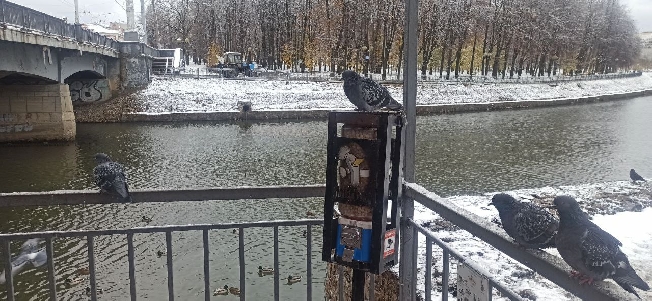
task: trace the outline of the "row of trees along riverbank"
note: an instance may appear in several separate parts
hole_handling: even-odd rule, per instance
[[[527,73],[533,76],[578,73],[606,73],[629,67],[640,53],[641,43],[632,19],[624,6],[617,0],[419,0],[419,65],[422,74],[437,72],[443,77],[456,77],[463,72],[509,78]],[[198,58],[206,58],[210,45],[216,45],[222,51],[242,52],[246,60],[253,60],[269,68],[296,68],[300,66],[315,70],[333,70],[353,67],[362,72],[386,73],[389,68],[401,69],[402,58],[404,7],[402,0],[158,0],[152,1],[147,10],[149,41],[164,47],[184,47]]]

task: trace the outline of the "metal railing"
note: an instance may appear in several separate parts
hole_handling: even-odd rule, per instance
[[[245,265],[245,228],[273,228],[274,234],[273,243],[274,247],[274,300],[279,300],[280,292],[279,277],[279,226],[306,226],[307,261],[306,288],[307,300],[312,300],[312,227],[324,224],[322,219],[302,219],[300,220],[284,220],[237,223],[200,224],[141,227],[126,229],[54,231],[22,233],[0,234],[0,240],[5,258],[6,289],[8,301],[16,300],[13,284],[10,241],[34,238],[45,238],[48,273],[49,300],[57,301],[53,245],[56,239],[76,237],[86,237],[87,245],[90,281],[90,300],[97,300],[96,262],[95,258],[94,241],[96,237],[115,235],[127,235],[127,253],[129,272],[129,284],[130,300],[137,300],[134,247],[133,234],[152,233],[165,233],[168,287],[168,300],[175,300],[172,239],[172,232],[202,231],[204,292],[205,300],[211,300],[209,253],[209,230],[238,229],[238,258],[240,273],[240,300],[246,300]],[[320,184],[310,186],[289,186],[247,187],[187,190],[137,190],[132,192],[135,203],[154,202],[253,199],[282,198],[303,198],[324,196],[325,187]],[[108,204],[117,202],[113,197],[89,191],[57,191],[42,193],[0,193],[0,207],[96,204]]]
[[[172,243],[171,236],[173,232],[201,231],[204,257],[204,281],[205,299],[210,300],[210,267],[208,263],[209,230],[238,229],[238,257],[240,272],[240,300],[246,300],[244,241],[246,228],[274,228],[274,300],[279,300],[279,269],[278,226],[306,226],[307,258],[307,300],[312,300],[312,286],[311,261],[312,243],[311,227],[324,224],[322,219],[303,219],[237,223],[172,225],[125,229],[56,231],[0,234],[0,240],[4,254],[8,300],[14,300],[13,280],[11,276],[11,241],[33,238],[44,238],[46,243],[49,295],[51,300],[56,300],[55,268],[53,246],[56,239],[74,237],[86,237],[90,277],[90,288],[91,300],[97,300],[95,272],[94,238],[110,235],[126,235],[129,272],[129,289],[131,300],[136,300],[137,289],[136,284],[133,235],[143,233],[165,233],[166,238],[168,290],[168,300],[174,300],[174,272],[172,258]],[[586,300],[627,300],[629,296],[609,282],[600,282],[590,286],[584,286],[568,278],[567,266],[561,259],[542,251],[524,250],[512,242],[502,230],[413,183],[405,183],[403,196],[408,200],[416,201],[462,229],[471,233],[505,254],[527,266],[564,289]],[[326,187],[322,185],[300,186],[239,187],[231,188],[180,190],[138,190],[131,192],[135,203],[216,200],[291,198],[297,199],[324,196]],[[401,241],[399,253],[412,254],[413,267],[407,271],[400,269],[399,279],[402,285],[411,284],[412,298],[416,295],[417,250],[419,246],[418,233],[426,237],[426,254],[432,254],[432,246],[436,245],[442,249],[443,257],[442,300],[447,300],[450,257],[462,262],[484,276],[493,288],[511,300],[522,300],[519,296],[502,284],[488,273],[410,218],[404,218],[400,230],[413,235],[401,235],[408,241]],[[55,191],[48,192],[0,193],[0,207],[99,204],[116,203],[115,198],[92,191]],[[427,256],[425,267],[425,298],[430,301],[432,290],[432,256]],[[339,286],[342,297],[344,278],[340,269]]]
[[[245,263],[245,228],[261,228],[272,227],[274,232],[274,300],[278,301],[280,295],[279,256],[279,226],[306,226],[307,259],[306,263],[307,273],[306,277],[307,289],[307,300],[312,300],[312,234],[311,236],[312,226],[323,224],[323,220],[311,219],[303,220],[284,220],[242,223],[214,224],[173,225],[150,227],[142,227],[127,229],[95,230],[81,231],[55,231],[5,234],[0,234],[6,261],[5,267],[7,296],[9,301],[15,301],[15,296],[13,286],[10,241],[37,238],[45,239],[47,257],[49,294],[50,300],[57,300],[56,293],[55,269],[53,249],[54,240],[58,238],[86,237],[87,245],[90,279],[90,292],[91,300],[97,300],[96,269],[94,243],[95,237],[113,235],[126,235],[128,248],[129,284],[130,300],[137,301],[137,292],[135,272],[135,262],[133,238],[134,234],[152,233],[165,233],[166,243],[167,274],[168,288],[168,300],[175,300],[172,237],[172,232],[202,231],[203,257],[204,296],[207,301],[211,299],[209,252],[209,230],[232,229],[239,229],[239,244],[238,249],[240,300],[246,300]]]
[[[449,287],[448,283],[450,271],[449,266],[450,262],[449,257],[452,257],[458,260],[458,262],[463,263],[470,267],[477,272],[487,278],[489,284],[488,293],[491,297],[493,293],[493,288],[496,288],[503,296],[507,297],[511,300],[523,300],[521,297],[511,290],[498,282],[491,274],[472,261],[468,260],[462,255],[443,241],[435,236],[432,232],[426,229],[409,218],[406,222],[413,227],[413,238],[414,248],[418,249],[418,240],[417,238],[419,233],[423,234],[426,238],[426,250],[425,293],[425,300],[430,301],[431,297],[432,285],[432,255],[432,247],[434,243],[441,248],[443,252],[442,294],[442,300],[448,300],[448,291]]]
[[[525,250],[513,242],[503,230],[479,217],[414,183],[406,183],[404,193],[405,197],[412,199],[438,214],[460,228],[472,234],[501,252],[521,263],[567,291],[585,300],[631,300],[630,295],[612,283],[605,281],[597,282],[590,286],[583,285],[569,278],[569,267],[562,259],[543,251],[537,250]],[[409,219],[404,223],[415,233],[424,229]],[[430,234],[424,234],[431,239],[437,239]],[[487,277],[491,282],[496,283],[491,277]],[[500,286],[495,287],[502,292]],[[438,244],[437,240],[432,240]]]
[[[0,23],[15,25],[23,29],[27,29],[47,35],[51,35],[73,39],[79,42],[92,44],[110,48],[115,50],[119,50],[119,42],[100,34],[84,29],[80,24],[68,24],[65,20],[51,16],[41,12],[4,0],[0,0]]]

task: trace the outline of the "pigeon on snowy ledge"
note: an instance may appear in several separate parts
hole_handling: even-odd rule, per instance
[[[560,222],[555,217],[555,216],[544,209],[535,205],[518,201],[510,195],[501,193],[493,196],[491,205],[495,206],[499,213],[503,229],[520,245],[526,248],[539,249],[547,248],[555,246],[555,236]]]
[[[595,280],[603,280],[607,278],[611,278],[624,289],[640,298],[634,287],[647,291],[651,287],[640,278],[630,264],[626,255],[620,250],[621,242],[589,220],[587,215],[582,211],[574,198],[567,196],[559,196],[554,199],[554,204],[559,212],[560,224],[556,239],[556,243],[559,253],[566,263],[576,270],[571,272],[572,277],[579,278],[581,284],[586,283],[590,284]]]
[[[383,108],[387,108],[391,110],[400,110],[403,106],[392,98],[387,88],[368,78],[362,77],[354,71],[350,70],[347,70],[342,73],[342,79],[344,82],[344,91],[349,101],[355,105],[358,111],[374,111]]]
[[[99,153],[95,155],[95,160],[98,165],[93,170],[96,185],[100,188],[101,192],[117,195],[120,199],[126,202],[131,202],[131,197],[128,190],[127,178],[122,165],[111,160],[109,156],[103,153]]]
[[[641,181],[646,182],[646,180],[641,176],[633,169],[631,169],[630,172],[630,176],[631,180],[635,182],[637,181]]]

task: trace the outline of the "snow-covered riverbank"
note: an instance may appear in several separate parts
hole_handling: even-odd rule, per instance
[[[353,108],[344,95],[341,83],[333,82],[290,81],[258,79],[250,80],[228,80],[217,78],[205,78],[201,79],[174,77],[159,77],[154,79],[148,88],[138,93],[137,111],[149,113],[235,111],[237,101],[251,101],[254,110],[284,110]],[[575,98],[652,89],[652,75],[645,72],[642,76],[616,79],[569,82],[564,82],[554,86],[542,83],[534,84],[489,84],[423,83],[418,86],[417,105],[476,103],[483,103],[501,101],[528,100],[539,100],[563,98]],[[388,86],[391,94],[397,99],[402,99],[402,86]]]
[[[549,203],[557,195],[571,195],[580,201],[582,208],[592,216],[592,221],[623,242],[622,251],[627,254],[632,265],[646,282],[652,283],[652,256],[649,251],[652,246],[652,188],[649,184],[638,185],[628,182],[614,182],[597,184],[574,186],[548,187],[533,189],[524,189],[507,192],[519,199],[539,203]],[[554,284],[465,231],[461,230],[421,205],[416,205],[415,210],[415,219],[452,247],[482,266],[497,279],[526,299],[537,300],[579,300]],[[494,193],[490,193],[480,196],[451,196],[449,200],[475,214],[488,220],[499,220],[498,213],[493,206],[487,206]],[[420,235],[418,288],[423,294],[425,287],[425,238]],[[442,271],[441,250],[433,246],[433,273]],[[433,284],[433,300],[440,297],[441,275],[432,278],[438,285]],[[451,287],[455,283],[456,261],[451,262]],[[638,290],[642,300],[652,300],[652,293]],[[559,256],[555,249],[547,249],[548,253]]]

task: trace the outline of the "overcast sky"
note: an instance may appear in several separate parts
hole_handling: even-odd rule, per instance
[[[94,23],[107,24],[112,21],[119,21],[126,22],[126,13],[124,9],[125,0],[78,0],[80,13],[80,23]],[[59,17],[67,17],[72,23],[74,19],[74,0],[10,0],[9,1],[22,5]],[[652,31],[652,0],[619,0],[628,7],[637,25],[639,31]],[[137,16],[140,14],[140,0],[134,0],[134,9]]]

